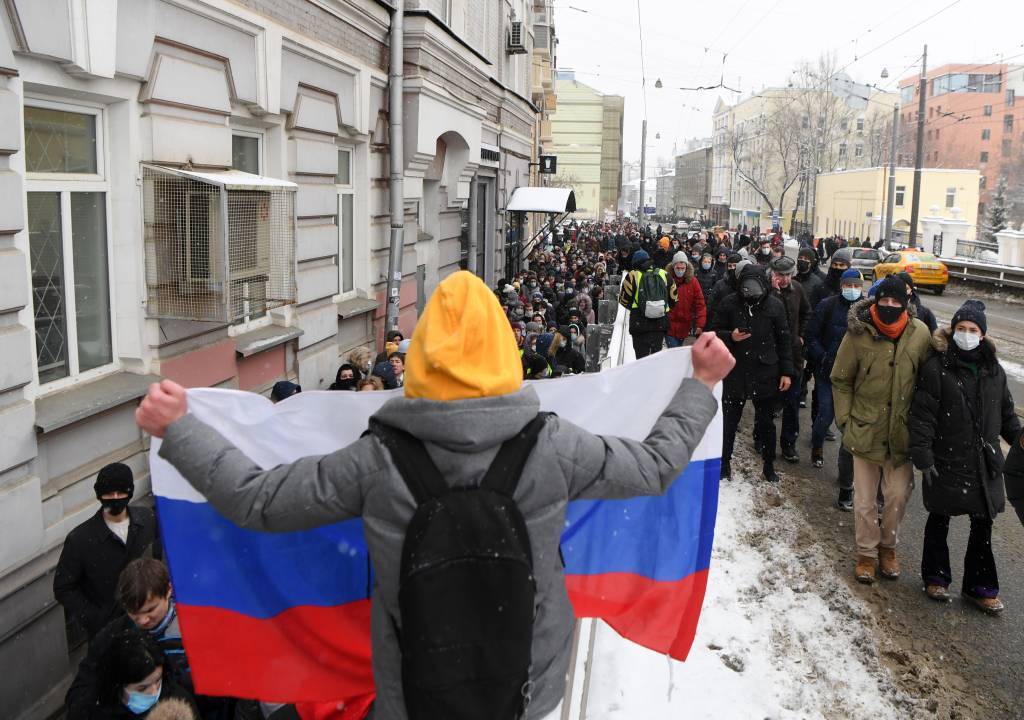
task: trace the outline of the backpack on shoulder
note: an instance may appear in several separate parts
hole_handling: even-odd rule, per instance
[[[643,311],[645,317],[649,319],[659,319],[665,317],[668,307],[668,290],[666,281],[656,269],[652,268],[643,272],[639,280],[637,291],[637,307]]]
[[[525,521],[513,498],[524,466],[549,414],[541,413],[514,437],[503,444],[479,486],[450,488],[420,441],[408,433],[371,420],[370,431],[384,443],[418,506],[407,527],[402,551],[399,585],[400,627],[395,627],[402,655],[402,678],[405,703],[410,720],[515,720],[524,716],[530,697],[531,650],[537,601],[531,547]]]

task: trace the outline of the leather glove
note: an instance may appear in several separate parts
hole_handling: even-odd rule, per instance
[[[934,465],[928,467],[921,470],[922,478],[925,483],[929,484],[938,479],[939,475],[937,470]]]

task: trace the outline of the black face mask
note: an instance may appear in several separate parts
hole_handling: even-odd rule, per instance
[[[899,306],[895,307],[889,306],[884,306],[879,304],[876,307],[879,319],[886,325],[890,325],[898,321],[903,312],[905,312],[905,308]]]
[[[120,498],[116,499],[102,499],[101,502],[103,508],[110,514],[116,516],[121,514],[127,507],[130,501],[130,498]]]
[[[810,271],[811,265],[809,261],[803,260],[799,260],[797,264],[798,271],[801,275]]]
[[[355,390],[357,382],[355,378],[342,378],[335,381],[336,389],[346,391]]]
[[[845,271],[845,269],[837,268],[830,268],[828,272],[828,278],[833,281],[838,282]]]
[[[764,296],[764,289],[757,280],[750,278],[743,280],[740,286],[740,293],[744,301],[749,305],[754,305],[761,301]]]

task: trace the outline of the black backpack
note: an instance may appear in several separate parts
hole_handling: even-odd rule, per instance
[[[371,420],[370,429],[384,444],[418,505],[407,527],[402,551],[399,586],[400,629],[395,627],[402,654],[402,683],[409,720],[513,720],[524,716],[530,697],[531,648],[536,607],[532,552],[524,518],[513,499],[520,475],[548,415],[542,412],[517,435],[503,444],[479,486],[451,489],[419,440],[407,433]]]

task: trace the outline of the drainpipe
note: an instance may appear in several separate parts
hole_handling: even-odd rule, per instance
[[[404,0],[394,0],[394,7],[391,13],[389,80],[389,152],[390,246],[387,280],[385,331],[398,329],[404,241],[404,200],[403,177],[404,156],[403,113],[404,20]]]

